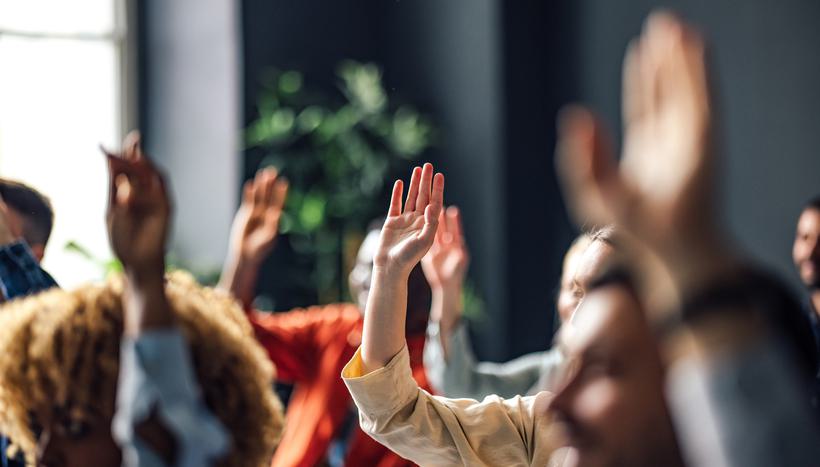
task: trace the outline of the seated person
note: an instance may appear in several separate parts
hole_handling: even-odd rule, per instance
[[[489,394],[510,397],[520,394],[533,395],[544,390],[554,391],[560,383],[564,358],[557,346],[547,351],[531,353],[505,363],[477,362],[473,353],[466,325],[461,319],[463,283],[467,254],[460,225],[460,214],[451,206],[441,218],[432,249],[422,260],[423,269],[433,292],[431,319],[424,355],[426,369],[433,388],[446,397],[462,397],[480,399]],[[568,322],[588,285],[584,283],[584,277],[591,278],[588,273],[577,279],[575,273],[580,263],[586,270],[595,269],[611,251],[613,228],[602,228],[579,236],[572,244],[564,257],[560,287],[556,307],[561,324]]]
[[[56,285],[54,279],[39,267],[53,226],[53,213],[50,202],[46,197],[34,189],[22,183],[0,178],[0,244],[0,301],[27,295]]]
[[[282,429],[281,405],[269,389],[273,371],[261,348],[250,340],[252,330],[239,307],[212,291],[198,287],[190,278],[177,275],[164,279],[164,253],[170,208],[161,177],[132,140],[123,157],[109,155],[111,190],[107,220],[110,240],[115,254],[123,263],[125,274],[100,285],[87,285],[70,292],[55,289],[5,304],[0,315],[0,400],[0,429],[10,437],[13,450],[22,450],[30,462],[52,466],[206,466],[210,465],[259,466],[268,464]]]
[[[53,213],[50,202],[47,198],[36,190],[22,183],[0,178],[0,302],[39,292],[57,285],[53,278],[39,266],[53,226]],[[21,455],[11,459],[7,456],[8,438],[0,435],[0,467],[21,467],[26,463]]]
[[[356,424],[356,412],[349,394],[339,376],[344,365],[353,355],[361,340],[364,307],[370,285],[374,255],[382,222],[372,225],[358,252],[355,266],[349,276],[351,294],[358,302],[353,304],[334,304],[276,313],[259,312],[251,309],[260,264],[270,252],[276,239],[279,217],[285,201],[287,185],[272,168],[260,171],[245,187],[242,202],[234,221],[228,257],[219,287],[238,298],[246,309],[257,338],[277,368],[277,380],[295,384],[287,409],[287,420],[281,444],[274,457],[272,466],[311,466],[335,462],[350,467],[400,467],[413,465],[370,438]],[[407,339],[414,382],[423,388],[429,389],[422,361],[425,333],[430,307],[430,290],[420,267],[415,267],[409,276],[410,292],[406,299],[408,327],[402,337]]]
[[[562,114],[557,158],[568,202],[579,221],[618,225],[629,242],[617,264],[627,264],[635,272],[623,272],[625,267],[610,268],[590,286],[572,324],[561,333],[569,362],[567,379],[557,392],[507,400],[492,395],[481,401],[430,396],[410,379],[402,335],[407,274],[433,244],[442,207],[444,179],[427,165],[421,178],[411,178],[407,200],[402,210],[402,182],[396,183],[375,259],[373,283],[367,304],[362,345],[342,374],[359,409],[362,429],[399,453],[423,465],[546,465],[558,443],[576,448],[566,464],[576,466],[729,466],[813,465],[820,455],[820,436],[799,389],[783,335],[769,317],[780,311],[778,301],[764,296],[763,287],[778,295],[777,283],[744,267],[729,247],[715,212],[714,157],[710,143],[710,106],[702,41],[696,32],[668,13],[651,14],[643,34],[626,55],[624,80],[625,154],[617,167],[596,120],[586,110],[574,109]]]

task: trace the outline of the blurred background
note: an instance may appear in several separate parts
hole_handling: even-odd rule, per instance
[[[212,281],[219,272],[242,183],[262,165],[276,164],[291,181],[292,190],[278,248],[266,264],[260,285],[260,306],[278,310],[347,298],[345,275],[368,221],[385,210],[385,187],[415,164],[428,159],[447,174],[446,202],[462,207],[472,259],[468,307],[480,357],[498,360],[547,347],[553,328],[553,304],[563,253],[575,233],[568,221],[557,187],[552,163],[557,109],[578,100],[598,110],[616,131],[620,126],[620,63],[627,42],[638,33],[643,18],[654,7],[668,5],[702,28],[711,43],[722,124],[722,147],[728,154],[724,202],[729,222],[743,246],[796,283],[790,257],[794,225],[803,201],[820,191],[820,54],[820,3],[812,0],[682,1],[639,1],[363,0],[359,2],[255,0],[0,0],[0,175],[28,182],[51,197],[58,218],[44,266],[65,286],[99,278],[112,266],[102,222],[107,185],[99,143],[115,149],[126,130],[141,127],[148,150],[171,175],[176,211],[171,262]]]

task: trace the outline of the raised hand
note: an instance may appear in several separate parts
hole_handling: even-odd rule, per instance
[[[433,243],[443,205],[444,178],[441,173],[433,175],[433,166],[428,163],[422,168],[416,167],[412,174],[406,201],[402,210],[403,181],[397,180],[394,185],[388,214],[380,236],[380,243],[374,261],[374,267],[389,273],[407,277],[413,268],[427,252]]]
[[[279,177],[275,168],[268,168],[257,172],[255,178],[244,185],[242,203],[235,216],[231,230],[231,237],[227,256],[219,283],[218,288],[229,293],[238,299],[246,308],[252,305],[260,265],[273,248],[277,236],[279,224],[287,194],[288,184],[286,180]]]
[[[469,254],[464,241],[460,211],[455,206],[450,206],[441,213],[438,227],[432,247],[422,260],[422,269],[432,289],[439,288],[450,289],[457,288],[461,290],[469,263]]]
[[[405,341],[405,326],[407,302],[407,282],[411,271],[431,247],[434,241],[443,205],[444,178],[442,174],[433,174],[432,164],[425,164],[423,169],[416,167],[412,174],[406,201],[402,207],[403,182],[397,180],[394,186],[387,218],[381,232],[374,263],[373,274],[365,312],[361,353],[363,366],[367,372],[383,366],[402,349]]]
[[[460,319],[463,311],[463,285],[469,262],[469,254],[464,241],[460,212],[456,207],[452,206],[442,211],[433,245],[422,260],[422,268],[432,290],[432,299],[430,313],[431,322],[438,323],[442,349],[446,359],[449,349],[449,337],[453,329]]]
[[[140,274],[145,273],[162,275],[164,270],[164,258],[171,207],[163,177],[154,165],[143,153],[140,146],[140,135],[133,131],[125,138],[122,154],[118,155],[105,151],[108,161],[110,181],[109,202],[106,216],[109,238],[114,254],[121,261],[126,272]]]
[[[242,203],[236,214],[231,231],[231,248],[241,261],[258,265],[269,254],[273,247],[277,236],[279,223],[284,207],[289,183],[284,179],[279,177],[276,168],[267,168],[258,172],[253,180],[249,180],[244,186]]]
[[[710,262],[719,251],[722,233],[717,221],[715,189],[715,156],[711,140],[712,107],[706,73],[704,44],[698,33],[669,13],[654,13],[649,17],[641,37],[629,47],[624,63],[623,87],[624,135],[623,155],[620,165],[616,164],[612,147],[599,122],[589,111],[575,107],[563,112],[559,122],[560,137],[557,161],[567,200],[578,221],[585,224],[616,224],[671,267],[670,274],[700,274],[693,265],[701,261]]]

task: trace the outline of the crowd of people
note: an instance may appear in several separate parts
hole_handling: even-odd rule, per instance
[[[260,267],[275,245],[289,184],[272,168],[264,169],[246,183],[234,222],[222,276],[215,288],[202,287],[184,272],[166,273],[165,255],[172,210],[164,176],[141,148],[138,133],[129,134],[119,152],[105,152],[110,178],[106,224],[111,248],[124,271],[104,282],[64,291],[40,265],[55,217],[48,199],[33,188],[15,181],[0,181],[0,384],[1,465],[84,466],[420,466],[756,467],[820,465],[820,198],[808,201],[797,223],[792,258],[809,295],[802,302],[774,275],[735,249],[719,208],[720,154],[712,143],[716,124],[702,36],[669,12],[655,12],[627,50],[623,68],[623,148],[619,161],[601,122],[589,109],[570,105],[558,117],[557,167],[568,208],[578,224],[599,226],[580,235],[566,250],[556,308],[560,323],[554,347],[504,363],[478,362],[464,321],[464,283],[470,260],[459,208],[444,205],[445,178],[428,163],[414,169],[407,184],[397,179],[385,217],[374,221],[361,246],[348,281],[354,301],[274,313],[253,308]],[[276,380],[294,385],[286,410],[273,389]]]

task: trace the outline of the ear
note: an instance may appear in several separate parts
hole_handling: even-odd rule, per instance
[[[41,262],[44,256],[45,250],[45,245],[41,244],[37,244],[33,245],[30,245],[30,248],[34,256],[38,263]]]

